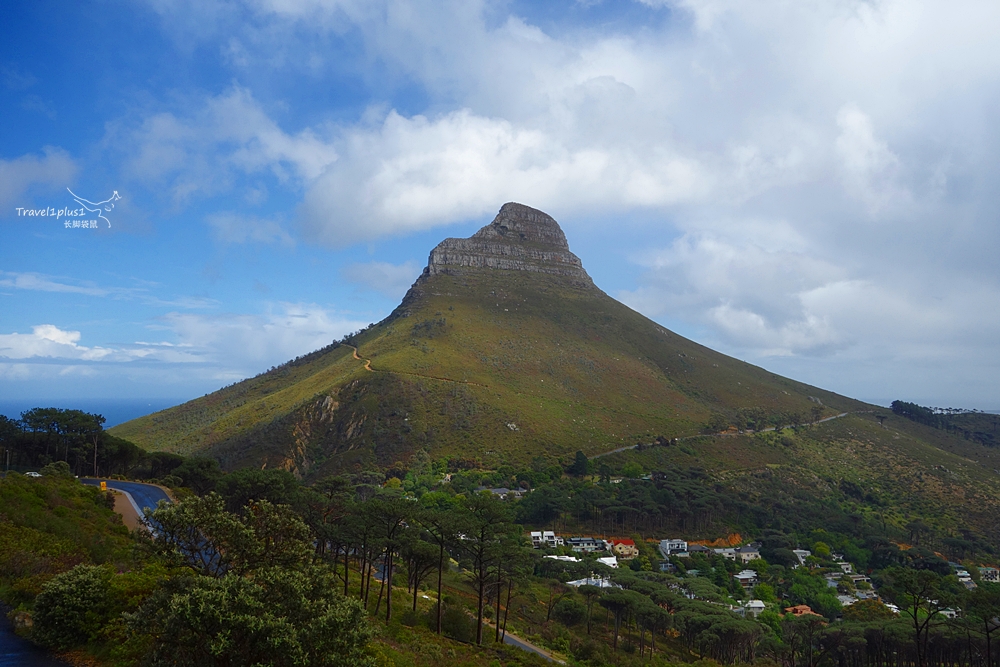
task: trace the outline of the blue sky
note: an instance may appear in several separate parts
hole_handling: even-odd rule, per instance
[[[1000,276],[997,271],[1000,55],[992,43],[1000,25],[1000,7],[988,2],[643,0],[615,2],[398,2],[394,0],[111,0],[14,3],[5,8],[5,36],[0,52],[0,401],[192,399],[297,356],[389,314],[442,237],[469,235],[512,199],[545,210],[559,220],[585,266],[605,291],[685,336],[780,373],[859,398],[887,402],[897,397],[932,405],[1000,409]],[[72,217],[23,215],[23,210],[80,209],[69,190],[90,203],[120,195],[96,227],[73,228]]]

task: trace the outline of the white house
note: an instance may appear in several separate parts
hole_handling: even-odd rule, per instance
[[[685,540],[675,539],[662,539],[659,544],[659,550],[662,556],[666,559],[672,554],[679,552],[687,552],[687,543]]]
[[[738,559],[742,564],[746,564],[754,560],[761,558],[760,554],[757,548],[748,546],[736,548],[736,555]]]
[[[618,562],[616,556],[609,556],[605,557],[597,558],[596,561],[601,564],[605,565],[612,568],[618,568]]]
[[[563,538],[556,536],[553,531],[532,531],[530,534],[533,548],[555,548],[559,546],[563,546],[564,542]]]
[[[752,599],[735,611],[743,616],[749,616],[756,618],[767,608],[764,602],[758,599]]]
[[[758,575],[756,571],[752,570],[742,570],[740,573],[733,575],[744,589],[749,589],[758,583]]]
[[[798,549],[794,549],[793,552],[796,556],[799,561],[799,565],[805,565],[805,559],[812,555],[809,550]]]
[[[568,581],[566,585],[576,588],[585,585],[595,586],[601,588],[621,588],[621,586],[613,583],[606,578],[596,577],[592,574],[590,576],[581,580]]]

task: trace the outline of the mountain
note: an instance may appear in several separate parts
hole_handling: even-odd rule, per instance
[[[555,458],[581,450],[589,455],[640,442],[696,434],[712,421],[723,428],[743,415],[792,423],[860,408],[862,403],[782,377],[718,353],[675,334],[616,301],[596,287],[555,220],[540,211],[518,204],[505,204],[494,220],[468,239],[446,239],[431,251],[427,266],[390,317],[355,336],[204,397],[115,427],[114,433],[149,448],[216,456],[227,468],[254,465],[285,467],[300,475],[357,464],[390,465],[423,448],[436,455],[478,459],[486,466],[541,456]]]

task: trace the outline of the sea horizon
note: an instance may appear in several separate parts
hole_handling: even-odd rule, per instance
[[[139,398],[131,399],[109,398],[105,399],[97,398],[80,399],[76,398],[28,398],[24,399],[0,399],[0,413],[14,420],[20,419],[21,413],[32,408],[45,408],[76,409],[92,414],[101,414],[106,420],[104,427],[106,429],[145,415],[177,405],[191,399],[183,398]]]

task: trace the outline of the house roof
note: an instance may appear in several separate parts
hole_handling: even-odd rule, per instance
[[[630,539],[619,539],[613,538],[608,540],[614,545],[622,544],[628,546],[635,546],[634,540]]]

